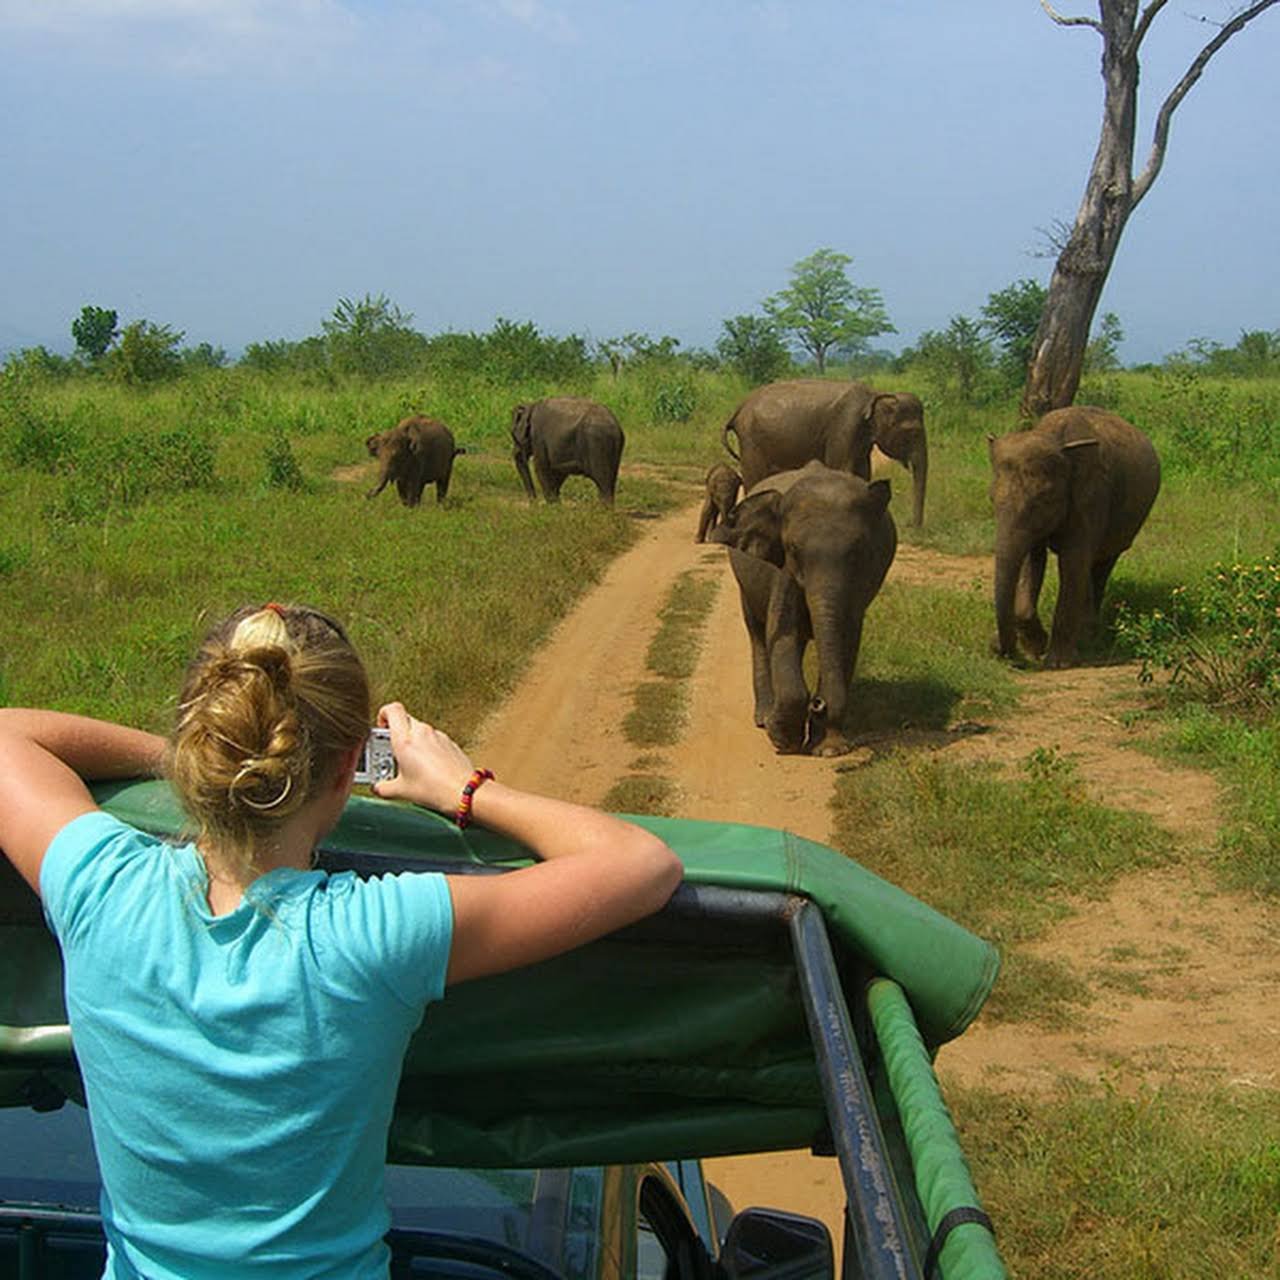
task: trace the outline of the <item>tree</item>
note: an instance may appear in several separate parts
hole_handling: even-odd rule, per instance
[[[1107,311],[1102,317],[1098,328],[1089,342],[1085,352],[1084,369],[1088,372],[1110,372],[1120,367],[1117,352],[1125,336],[1118,316],[1113,312]]]
[[[369,377],[405,371],[422,356],[426,339],[411,328],[412,315],[403,313],[384,295],[366,295],[360,300],[340,298],[331,316],[322,325],[326,337],[331,365],[336,372],[356,374]]]
[[[954,382],[962,401],[973,401],[981,375],[993,367],[993,355],[990,343],[983,335],[981,323],[961,315],[951,317],[948,328],[944,332],[928,331],[921,334],[914,351],[910,353],[910,363],[919,363],[944,386]]]
[[[1140,47],[1168,0],[1098,0],[1099,17],[1064,17],[1040,0],[1049,17],[1058,25],[1093,29],[1101,39],[1104,100],[1099,140],[1076,218],[1057,257],[1033,350],[1022,400],[1022,413],[1034,418],[1051,409],[1072,404],[1079,382],[1093,317],[1128,218],[1153,185],[1163,165],[1172,115],[1220,48],[1277,0],[1258,0],[1236,11],[1201,49],[1177,84],[1170,90],[1156,114],[1152,145],[1143,171],[1135,177],[1133,171],[1137,121]]]
[[[851,257],[824,247],[791,267],[791,286],[764,300],[764,309],[781,333],[790,335],[814,359],[819,373],[824,372],[827,353],[833,350],[857,354],[865,350],[871,337],[896,330],[890,322],[879,289],[854,286],[846,271],[852,263]]]
[[[95,364],[100,361],[117,335],[117,311],[85,304],[80,314],[71,324],[71,332],[76,344],[77,351],[83,353],[88,360]]]
[[[777,379],[790,368],[791,361],[789,353],[776,325],[766,317],[744,314],[725,319],[722,323],[724,332],[717,342],[717,351],[721,358],[735,368],[753,385],[760,385]]]
[[[1033,351],[1036,333],[1041,322],[1047,294],[1045,287],[1032,279],[1024,278],[989,296],[982,309],[983,325],[992,334],[1002,351],[1002,365],[1011,383],[1016,384],[1026,377]]]
[[[164,325],[158,325],[146,320],[138,320],[126,326],[120,335],[118,343],[108,354],[105,366],[110,377],[130,385],[143,385],[170,379],[181,373],[182,361],[178,348],[185,334]]]

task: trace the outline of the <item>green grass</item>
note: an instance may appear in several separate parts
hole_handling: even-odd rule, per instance
[[[669,371],[598,373],[573,386],[501,385],[463,374],[371,384],[226,370],[144,392],[84,381],[0,387],[0,702],[53,705],[165,728],[182,667],[206,625],[244,600],[306,599],[346,619],[372,671],[378,697],[398,696],[466,740],[556,622],[650,518],[683,499],[720,452],[719,429],[748,388],[730,375],[692,374],[693,410],[687,423],[655,422],[654,406]],[[1151,822],[1093,803],[1053,749],[1036,751],[1019,771],[955,764],[919,746],[893,753],[895,740],[933,742],[963,722],[997,720],[1017,699],[1008,668],[986,651],[993,624],[986,588],[962,583],[953,588],[889,585],[871,607],[852,697],[851,723],[892,752],[838,773],[838,845],[856,859],[1002,945],[1005,967],[986,1016],[1063,1027],[1080,1014],[1090,983],[1133,992],[1178,957],[1110,955],[1088,975],[1026,949],[1079,896],[1102,896],[1117,876],[1170,855]],[[1015,1277],[1277,1277],[1280,1097],[1275,1091],[1140,1094],[1072,1086],[1049,1098],[959,1090],[948,1096]],[[1117,568],[1107,607],[1160,608],[1174,587],[1197,579],[1214,563],[1273,551],[1280,486],[1280,384],[1119,374],[1087,384],[1079,399],[1116,408],[1150,433],[1164,461],[1164,487],[1149,522]],[[1228,789],[1218,863],[1226,883],[1280,894],[1280,722],[1235,720],[1187,706],[1146,718],[1152,748],[1216,771]],[[617,510],[602,509],[588,482],[570,481],[559,508],[525,503],[510,458],[508,424],[513,403],[557,391],[594,395],[616,411],[628,436]],[[925,530],[899,522],[902,539],[955,555],[991,555],[987,437],[1015,427],[1014,402],[962,407],[887,374],[876,385],[925,394],[932,454]],[[677,731],[706,582],[678,582],[637,710],[652,743],[604,800],[620,812],[671,813],[680,803],[661,751]],[[366,437],[412,411],[444,418],[469,453],[458,460],[450,503],[407,512],[389,492],[369,503]],[[890,469],[895,516],[906,510],[910,479]],[[302,477],[300,489],[270,482],[291,472],[281,441]],[[1041,611],[1051,611],[1057,571],[1051,567]],[[1091,651],[1105,656],[1116,646],[1105,628]],[[194,465],[212,449],[212,475]]]
[[[528,656],[575,599],[598,579],[608,561],[635,538],[638,525],[621,508],[609,512],[584,490],[555,508],[523,501],[512,468],[469,456],[458,461],[456,493],[442,509],[432,501],[408,511],[388,492],[366,503],[363,487],[310,474],[308,488],[296,493],[220,478],[216,491],[167,494],[83,523],[58,524],[45,515],[52,477],[34,476],[5,496],[9,528],[26,528],[13,566],[0,576],[0,667],[9,702],[46,704],[158,726],[167,722],[182,668],[202,630],[245,600],[305,600],[344,618],[373,675],[376,697],[400,697],[465,738],[514,681]],[[629,505],[660,512],[670,500],[659,485],[640,481],[624,491]]]
[[[1149,819],[1095,803],[1086,797],[1069,761],[1050,749],[1033,752],[1018,775],[1000,772],[987,764],[955,764],[933,753],[899,751],[859,769],[839,774],[835,802],[835,844],[845,853],[1001,947],[1006,954],[1005,970],[987,1010],[991,1017],[1061,1025],[1069,1004],[1082,1002],[1086,990],[1069,971],[1018,951],[1020,945],[1036,939],[1067,912],[1070,898],[1101,897],[1116,877],[1165,858],[1167,840]]]
[[[1280,1092],[1266,1090],[1196,1091],[1171,1088],[1125,1096],[1109,1088],[1069,1085],[1058,1096],[1039,1098],[975,1089],[947,1089],[949,1103],[983,1203],[996,1222],[1001,1252],[1015,1280],[1252,1280],[1280,1276],[1276,1212],[1280,1201]]]
[[[670,680],[684,680],[691,676],[695,668],[700,650],[700,633],[719,589],[719,578],[689,570],[678,577],[659,616],[660,624],[651,641],[646,657],[646,666],[657,675]]]
[[[602,800],[602,807],[613,812],[628,814],[640,814],[662,816],[676,816],[676,787],[671,779],[662,775],[637,773],[628,775],[615,782]]]

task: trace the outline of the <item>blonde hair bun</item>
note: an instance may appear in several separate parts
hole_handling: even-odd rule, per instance
[[[256,850],[271,841],[280,823],[296,812],[333,776],[340,757],[363,739],[370,720],[369,690],[364,668],[341,627],[325,615],[305,607],[272,605],[239,611],[210,632],[187,673],[169,754],[169,772],[177,793],[204,837],[248,868],[252,866]]]

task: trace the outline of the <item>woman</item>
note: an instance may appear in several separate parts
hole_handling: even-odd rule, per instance
[[[108,1242],[107,1277],[386,1277],[388,1215],[382,1191],[386,1138],[405,1048],[427,1005],[452,984],[536,962],[601,936],[662,906],[680,879],[680,862],[658,838],[606,814],[518,791],[476,769],[453,741],[392,702],[377,713],[389,730],[400,773],[376,790],[494,830],[523,844],[541,861],[503,876],[396,875],[369,879],[312,870],[313,851],[343,810],[371,717],[366,674],[340,625],[315,609],[272,604],[240,610],[210,634],[186,675],[172,738],[48,710],[0,709],[0,847],[40,896],[63,951],[68,1010],[103,1178],[102,1214]],[[98,810],[84,781],[153,773],[167,774],[193,826],[193,843],[172,847]]]

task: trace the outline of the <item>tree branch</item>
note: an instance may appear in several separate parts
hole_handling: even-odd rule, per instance
[[[1146,167],[1132,187],[1131,209],[1136,208],[1158,175],[1163,164],[1172,114],[1200,77],[1208,62],[1220,48],[1254,18],[1273,5],[1278,0],[1256,0],[1223,26],[1216,36],[1204,47],[1163,103],[1157,117],[1150,156]],[[1143,15],[1143,21],[1165,0],[1154,0]]]
[[[1154,18],[1166,4],[1168,0],[1152,0],[1143,11],[1126,49],[1126,57],[1132,58],[1137,52]]]
[[[1041,5],[1047,14],[1056,24],[1064,26],[1088,26],[1103,34],[1103,27],[1098,20],[1086,17],[1066,17],[1057,13],[1048,2],[1048,0],[1040,0]]]

